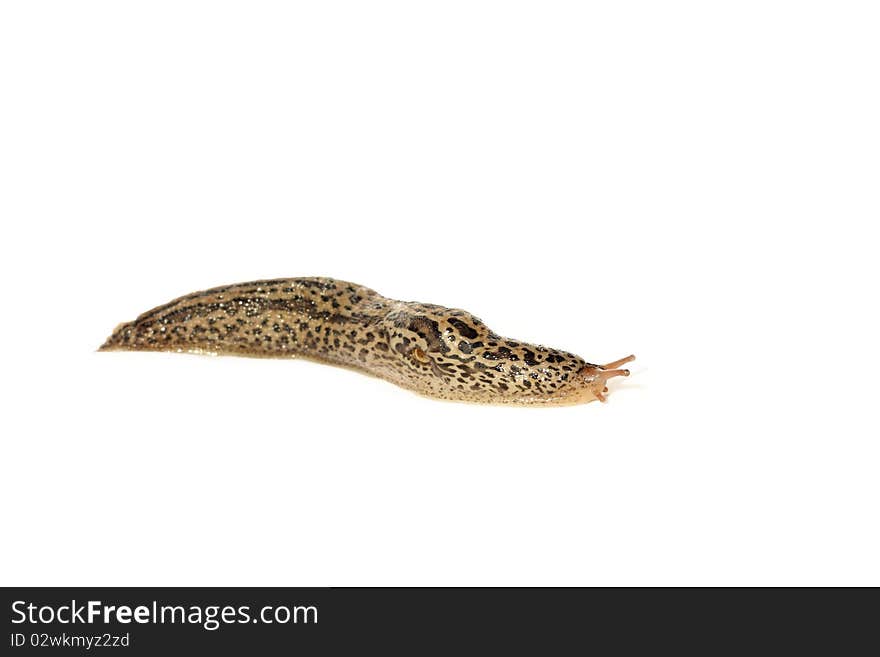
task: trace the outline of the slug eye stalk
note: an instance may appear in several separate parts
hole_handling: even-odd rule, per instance
[[[607,364],[598,366],[603,370],[606,370],[618,368],[622,365],[635,360],[635,355],[630,355],[625,357]],[[627,370],[626,376],[630,373]]]

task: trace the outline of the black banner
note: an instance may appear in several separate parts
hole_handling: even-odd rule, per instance
[[[341,589],[302,588],[3,588],[4,654],[11,655],[46,651],[130,655],[183,654],[219,650],[262,654],[338,654],[343,651],[419,654],[439,647],[453,654],[476,652],[495,653],[500,649],[515,648],[540,655],[579,652],[602,647],[625,653],[650,648],[712,650],[723,647],[762,652],[787,650],[806,641],[811,648],[837,652],[862,643],[877,613],[876,590],[802,589]]]

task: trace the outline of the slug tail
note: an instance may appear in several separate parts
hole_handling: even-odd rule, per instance
[[[127,322],[118,325],[111,334],[96,351],[113,351],[126,350],[132,348],[129,344],[132,334],[133,322]]]

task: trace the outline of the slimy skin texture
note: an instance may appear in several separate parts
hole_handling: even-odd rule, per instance
[[[163,351],[278,358],[304,358],[363,371],[430,398],[488,404],[567,405],[605,399],[606,380],[616,376],[629,376],[629,371],[614,368],[633,359],[633,355],[603,366],[591,364],[572,353],[504,338],[491,331],[482,321],[466,311],[429,304],[391,300],[364,286],[327,278],[296,278],[259,281],[223,286],[180,297],[117,327],[99,350]]]

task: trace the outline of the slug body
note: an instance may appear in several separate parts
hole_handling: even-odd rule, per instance
[[[584,403],[596,399],[604,401],[606,379],[630,373],[616,368],[635,357],[631,356],[603,366],[594,365],[571,353],[503,338],[490,330],[483,322],[466,311],[429,304],[391,300],[364,286],[328,278],[294,278],[259,281],[218,287],[184,296],[140,315],[136,320],[119,325],[99,350],[164,351],[280,358],[299,357],[356,369],[432,398],[489,404],[556,405]]]

